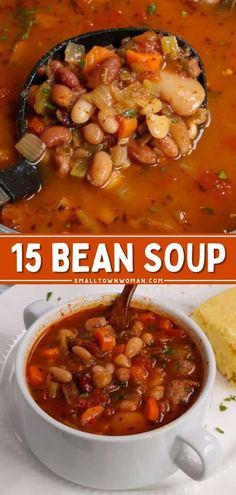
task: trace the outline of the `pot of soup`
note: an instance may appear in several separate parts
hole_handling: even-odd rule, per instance
[[[51,470],[67,480],[89,487],[100,489],[132,489],[153,485],[180,469],[193,479],[202,480],[210,476],[217,468],[221,460],[221,450],[218,442],[202,425],[210,400],[215,377],[215,361],[212,349],[205,335],[191,319],[181,312],[159,304],[154,298],[135,297],[128,312],[128,327],[121,331],[108,323],[114,296],[95,296],[76,299],[58,309],[49,310],[44,301],[38,301],[25,309],[25,322],[28,329],[19,348],[16,365],[19,411],[25,439],[35,456]]]

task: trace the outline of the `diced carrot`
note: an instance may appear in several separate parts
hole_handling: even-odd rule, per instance
[[[109,329],[110,328],[104,327],[103,328],[99,328],[95,333],[95,337],[102,352],[111,352],[113,349],[115,345],[115,338],[111,333]]]
[[[151,397],[149,397],[145,399],[144,408],[144,414],[147,419],[151,421],[156,421],[159,419],[160,413],[160,409],[156,399]]]
[[[172,324],[170,319],[165,317],[161,317],[158,321],[158,327],[162,329],[163,330],[170,330],[168,329],[172,328]]]
[[[39,366],[33,365],[31,365],[28,370],[28,378],[31,385],[36,386],[42,384],[44,380],[44,374],[43,370],[40,369]]]
[[[104,411],[104,407],[100,405],[96,405],[98,406],[91,407],[87,409],[82,413],[81,418],[82,425],[87,425],[85,424],[90,423],[100,416],[103,412]]]
[[[114,349],[113,353],[114,357],[116,355],[123,354],[125,350],[125,344],[118,344]]]
[[[127,64],[131,66],[135,66],[133,68],[138,72],[142,72],[149,71],[154,73],[159,72],[162,60],[162,57],[158,52],[154,53],[146,53],[136,52],[132,50],[127,50],[126,57]]]
[[[53,359],[54,358],[58,357],[60,352],[58,348],[48,348],[50,349],[46,349],[42,351],[41,352],[41,356]]]
[[[136,117],[132,118],[126,117],[120,117],[119,120],[119,124],[118,135],[119,139],[130,137],[135,131],[137,127],[138,123],[137,119]]]
[[[148,311],[145,311],[141,313],[138,316],[138,320],[142,321],[146,322],[145,321],[151,320],[153,320],[151,321],[156,320],[156,314],[155,316],[152,312]]]
[[[39,117],[35,116],[34,116],[28,120],[27,126],[29,131],[32,132],[37,135],[40,136],[45,129],[45,126],[43,122]]]
[[[137,365],[133,365],[131,368],[130,373],[131,371],[131,377],[133,381],[134,381],[136,385],[140,385],[143,383],[144,383],[148,376],[148,372],[144,367]]]
[[[85,63],[84,72],[87,73],[89,72],[96,67],[96,65],[100,64],[101,63],[107,58],[112,56],[112,52],[106,48],[105,47],[97,46],[95,45],[85,56]]]

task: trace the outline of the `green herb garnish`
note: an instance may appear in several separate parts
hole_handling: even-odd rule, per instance
[[[161,168],[159,169],[161,174],[167,173],[166,172],[166,167],[162,166],[163,167],[159,167]]]
[[[236,395],[231,395],[227,397],[223,400],[227,402],[233,401],[236,402]]]
[[[57,106],[53,103],[49,101],[47,101],[44,103],[44,107],[46,110],[55,111],[57,110]]]
[[[151,16],[155,14],[157,10],[157,6],[156,3],[150,3],[149,5],[148,3],[147,9],[147,13],[150,17]]]
[[[32,27],[36,22],[34,18],[36,12],[36,8],[20,8],[15,11],[14,16],[19,22],[21,27],[23,31],[19,34],[19,38],[23,40],[28,40],[29,38]]]
[[[8,39],[8,35],[6,34],[0,34],[0,41],[6,41]]]
[[[221,179],[227,179],[227,175],[225,171],[223,170],[222,170],[218,173],[218,177]]]
[[[80,397],[84,398],[88,398],[89,397],[89,393],[87,392],[80,394]]]
[[[176,350],[177,349],[173,348],[166,346],[163,351],[164,353],[170,356],[174,355],[176,351]]]
[[[86,61],[84,60],[80,60],[82,61],[78,61],[80,62],[78,63],[81,69],[85,69],[84,68],[86,64]]]
[[[46,295],[46,301],[49,301],[52,296],[53,292],[48,292]]]
[[[137,116],[137,111],[133,109],[129,109],[127,110],[126,110],[122,112],[123,116],[130,118],[138,117]]]
[[[181,12],[182,17],[185,17],[189,15],[189,13],[187,11],[183,10]]]
[[[216,427],[215,430],[216,431],[221,434],[224,434],[224,432],[220,427]]]
[[[219,408],[219,410],[223,412],[224,411],[228,409],[223,403],[220,403]]]
[[[214,215],[215,213],[214,209],[209,207],[200,207],[201,210],[206,214],[210,215]]]

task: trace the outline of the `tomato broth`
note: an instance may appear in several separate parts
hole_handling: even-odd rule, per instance
[[[41,191],[32,198],[5,206],[2,211],[2,223],[23,232],[163,232],[224,232],[236,228],[236,170],[234,164],[236,156],[235,91],[236,15],[235,10],[230,10],[224,5],[206,5],[202,2],[182,0],[159,0],[156,4],[141,0],[136,12],[133,1],[115,0],[111,4],[102,0],[87,1],[83,0],[52,0],[49,7],[45,0],[31,1],[2,0],[0,10],[0,100],[1,110],[0,133],[0,168],[13,164],[17,157],[13,146],[17,140],[15,129],[18,99],[27,75],[38,58],[51,47],[62,40],[85,32],[103,28],[130,26],[141,26],[166,30],[182,36],[199,52],[205,66],[208,83],[208,97],[211,120],[208,127],[192,153],[176,160],[164,159],[157,166],[151,167],[136,164],[122,172],[123,177],[110,187],[95,188],[84,180],[70,176],[59,178],[50,162],[41,165],[43,185]]]

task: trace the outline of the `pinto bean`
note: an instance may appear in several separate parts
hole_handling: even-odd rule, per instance
[[[66,108],[59,108],[61,109],[57,109],[56,114],[58,121],[64,126],[70,128],[74,126],[75,125],[71,118],[70,113]]]
[[[78,346],[73,346],[72,349],[73,354],[77,356],[79,358],[84,361],[91,361],[93,358],[92,354],[86,349],[84,347]]]
[[[64,85],[60,84],[55,84],[52,86],[51,93],[51,99],[54,103],[63,108],[69,108],[72,102],[73,96],[71,89]]]
[[[61,383],[70,383],[72,380],[72,373],[67,370],[62,368],[56,367],[50,367],[49,370],[55,380]]]
[[[138,336],[140,336],[143,331],[144,327],[143,323],[139,320],[138,320],[134,321],[134,322],[132,326],[132,330],[131,330],[133,335]]]
[[[179,150],[177,145],[174,140],[170,136],[166,136],[166,137],[162,139],[158,139],[154,138],[150,141],[150,145],[155,149],[156,147],[165,157],[170,158],[176,158],[179,154]]]
[[[50,59],[47,64],[46,73],[49,78],[53,78],[58,70],[64,67],[61,61],[57,60],[52,60]]]
[[[76,74],[66,67],[62,67],[57,70],[55,75],[56,79],[56,81],[66,86],[71,89],[75,88],[78,86],[80,86],[80,83],[78,77],[77,78]]]
[[[93,89],[102,83],[109,84],[113,82],[118,76],[121,65],[120,58],[116,56],[112,56],[107,58],[100,64],[99,64],[86,75],[87,82],[87,86],[91,89]]]
[[[97,145],[101,143],[103,141],[104,137],[104,133],[98,124],[94,123],[90,123],[83,127],[83,134],[86,141],[90,144]]]
[[[130,159],[143,165],[155,165],[157,161],[157,158],[155,152],[147,145],[140,146],[135,140],[131,140],[129,144],[128,145],[128,154],[130,158]]]
[[[119,381],[123,383],[125,383],[129,381],[130,375],[130,369],[121,367],[116,370],[116,376]]]
[[[107,183],[110,177],[112,170],[113,165],[111,158],[108,153],[103,151],[99,151],[94,155],[88,170],[87,177],[88,181],[94,186],[101,187]]]
[[[147,346],[151,345],[154,341],[154,338],[152,334],[148,332],[144,332],[146,333],[143,333],[141,337],[145,345]]]
[[[189,153],[192,147],[192,143],[190,137],[189,138],[187,127],[184,121],[181,117],[174,119],[176,120],[172,122],[170,131],[171,135],[179,149],[182,155],[185,155]]]
[[[69,144],[71,142],[72,136],[70,130],[62,126],[53,126],[48,128],[47,128],[40,136],[48,148],[54,148],[65,144]]]

